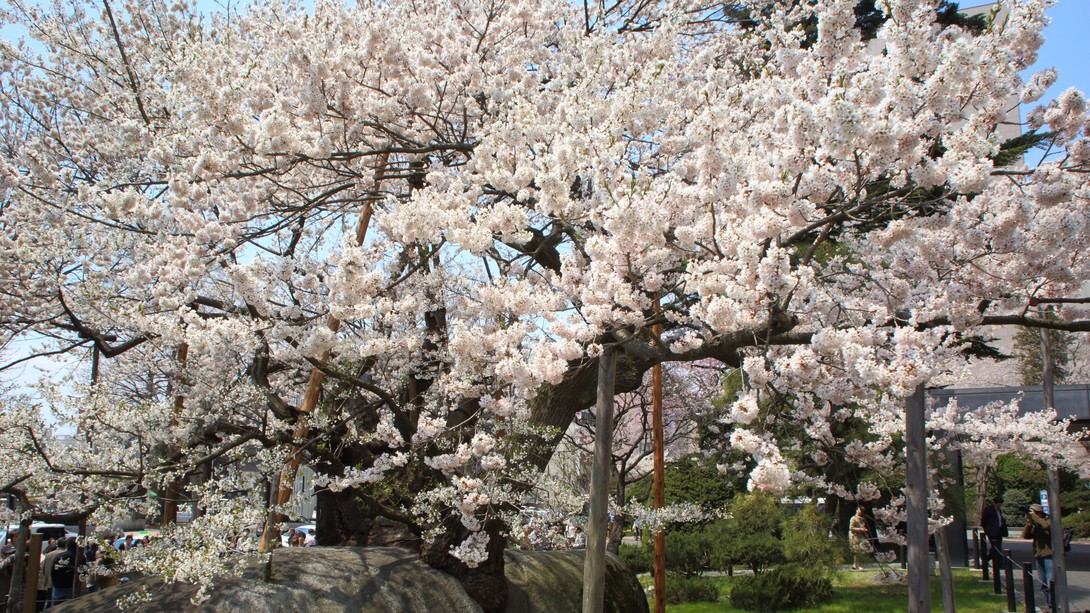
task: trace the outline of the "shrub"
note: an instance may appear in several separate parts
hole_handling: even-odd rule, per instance
[[[633,573],[644,573],[651,572],[653,568],[653,552],[645,545],[630,545],[622,544],[619,549],[618,555]]]
[[[713,538],[702,524],[701,525],[681,526],[668,532],[666,540],[666,564],[669,569],[683,574],[687,576],[692,576],[709,568],[709,563],[714,545]]]
[[[1026,493],[1020,490],[1008,490],[1003,496],[1003,505],[1002,512],[1007,523],[1013,529],[1017,526],[1025,525],[1026,522],[1025,515],[1032,500]],[[1037,502],[1035,498],[1032,501]]]
[[[812,606],[828,601],[832,596],[832,584],[828,576],[810,569],[794,565],[784,565],[763,573],[736,577],[731,590],[730,598],[732,606],[749,611],[768,613],[794,608]]]
[[[1090,538],[1090,511],[1081,511],[1062,517],[1062,522],[1064,527],[1072,528],[1074,531],[1074,536],[1079,539]]]
[[[737,565],[749,567],[756,573],[785,560],[781,538],[784,519],[783,511],[778,501],[770,495],[758,492],[736,496],[731,506],[731,518],[725,527],[717,554],[723,557],[717,560],[716,566],[732,566]]]
[[[832,571],[840,561],[841,557],[837,546],[829,537],[832,521],[829,517],[821,513],[813,506],[806,506],[798,515],[786,519],[783,541],[784,554],[788,562],[796,563],[801,566],[813,569],[817,572]]]
[[[689,577],[680,575],[670,574],[666,582],[666,604],[677,604],[687,602],[716,602],[719,598],[719,583],[712,579],[699,576]]]

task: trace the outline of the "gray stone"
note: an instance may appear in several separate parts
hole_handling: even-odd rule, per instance
[[[274,553],[270,583],[261,582],[258,568],[240,578],[226,578],[217,584],[207,601],[198,607],[189,602],[197,588],[183,584],[165,584],[153,579],[140,579],[72,601],[53,610],[57,613],[116,613],[116,601],[120,596],[144,588],[152,593],[152,601],[140,610],[154,613],[183,611],[229,613],[480,613],[480,607],[465,592],[456,579],[421,562],[413,551],[386,547],[317,547],[277,549]],[[507,613],[557,613],[581,611],[583,551],[535,552],[508,551],[505,561],[509,590]],[[639,613],[648,611],[647,600],[637,580],[615,555],[608,558],[605,613]]]

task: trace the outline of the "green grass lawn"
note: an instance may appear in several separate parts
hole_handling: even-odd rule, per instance
[[[814,608],[797,609],[795,613],[869,613],[902,612],[907,610],[907,587],[903,585],[876,585],[873,580],[876,573],[872,571],[854,572],[844,571],[834,579],[834,596],[831,602]],[[998,613],[1006,610],[1006,595],[995,595],[992,591],[992,584],[981,582],[979,571],[970,571],[966,569],[955,569],[955,604],[959,613]],[[742,613],[742,610],[729,606],[730,578],[723,577],[720,589],[720,601],[716,603],[705,602],[668,605],[666,609],[669,613]],[[932,579],[932,609],[942,611],[942,601],[940,580],[937,576]],[[645,586],[650,584],[651,578],[643,575],[641,579]],[[1025,605],[1019,603],[1020,609]]]

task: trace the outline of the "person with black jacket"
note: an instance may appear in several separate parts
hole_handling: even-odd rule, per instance
[[[53,587],[52,591],[51,606],[55,606],[61,602],[72,598],[76,572],[78,549],[78,540],[74,538],[69,538],[66,543],[66,550],[54,559],[50,573]]]
[[[1010,534],[1002,512],[1002,498],[996,496],[990,505],[984,508],[981,515],[980,523],[989,543],[989,558],[1000,558],[1002,550],[1002,539]]]

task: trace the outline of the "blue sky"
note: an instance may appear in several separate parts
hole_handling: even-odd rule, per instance
[[[1090,0],[1060,0],[1057,5],[1046,11],[1053,21],[1044,31],[1045,43],[1039,55],[1037,64],[1030,70],[1028,74],[1054,66],[1058,71],[1058,80],[1046,93],[1042,101],[1051,100],[1070,87],[1074,86],[1085,93],[1090,91]],[[963,2],[967,7],[970,2]]]

